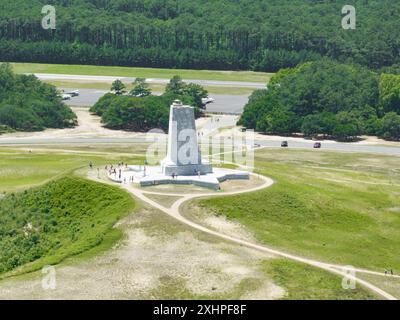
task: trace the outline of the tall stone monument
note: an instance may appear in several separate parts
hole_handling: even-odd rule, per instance
[[[193,176],[204,175],[212,173],[213,171],[211,164],[203,160],[201,154],[198,143],[198,135],[196,130],[194,108],[189,106],[185,106],[177,99],[172,105],[170,111],[168,147],[167,156],[161,163],[162,171],[165,176]]]
[[[213,168],[211,164],[203,160],[201,154],[198,143],[198,134],[196,130],[194,108],[188,106],[184,106],[180,101],[176,100],[172,105],[170,111],[170,116],[167,157],[161,161],[161,166],[128,166],[128,169],[123,171],[120,177],[115,173],[109,172],[109,178],[114,181],[121,183],[131,182],[140,184],[143,187],[170,184],[188,185],[192,184],[197,186],[209,188],[217,190],[220,189],[220,183],[228,180],[249,179],[251,175],[247,172],[223,168]]]

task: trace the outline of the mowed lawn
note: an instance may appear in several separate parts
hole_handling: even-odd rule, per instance
[[[258,192],[237,196],[199,200],[199,205],[207,209],[241,223],[254,233],[259,242],[303,256],[329,262],[367,268],[382,271],[388,267],[400,272],[400,184],[400,158],[392,156],[378,156],[366,154],[338,153],[319,151],[265,149],[256,153],[256,166],[258,172],[274,179],[276,183],[270,188]]]
[[[40,73],[61,74],[111,76],[131,77],[154,78],[170,79],[175,75],[180,75],[183,79],[230,81],[267,83],[273,74],[269,73],[245,71],[222,71],[200,70],[167,69],[147,68],[125,67],[101,66],[79,65],[44,64],[28,63],[12,63],[13,68],[16,73]]]
[[[61,176],[80,168],[84,167],[88,167],[91,161],[94,166],[98,165],[102,166],[109,163],[116,163],[120,161],[125,161],[136,162],[136,157],[120,156],[116,153],[100,155],[97,153],[92,153],[88,152],[84,154],[74,153],[73,149],[71,153],[66,153],[65,149],[54,152],[34,149],[30,151],[26,148],[22,149],[8,149],[0,148],[0,193],[6,193],[23,190],[33,186],[37,186],[57,177]]]

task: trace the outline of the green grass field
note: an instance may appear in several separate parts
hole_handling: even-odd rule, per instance
[[[48,64],[22,63],[12,63],[15,73],[39,73],[62,74],[88,75],[132,77],[153,78],[171,79],[174,75],[179,75],[185,79],[207,80],[230,81],[256,82],[261,83],[267,83],[273,74],[268,73],[244,71],[219,71],[197,70],[167,69],[142,68],[128,67],[91,66],[87,65],[70,65]]]
[[[0,193],[7,193],[15,191],[24,190],[30,187],[39,185],[57,177],[73,171],[79,168],[87,167],[91,161],[94,165],[103,166],[112,162],[115,163],[121,161],[128,161],[132,162],[143,161],[144,157],[132,156],[128,156],[128,152],[134,153],[135,149],[126,150],[126,154],[121,156],[111,151],[100,154],[106,150],[101,148],[91,153],[89,147],[87,152],[78,154],[72,152],[82,150],[83,149],[73,149],[71,153],[66,153],[62,150],[49,151],[33,148],[29,150],[26,148],[22,149],[0,148]]]
[[[340,278],[325,271],[284,259],[275,259],[271,261],[266,261],[263,265],[263,271],[272,277],[275,283],[285,288],[287,293],[283,299],[286,300],[374,300],[378,298],[360,286],[353,290],[347,290],[342,288],[342,282]]]
[[[254,233],[259,242],[303,256],[334,263],[374,269],[382,272],[387,268],[400,269],[400,257],[398,253],[400,249],[400,186],[399,157],[312,151],[265,149],[256,153],[256,163],[257,171],[274,179],[276,183],[270,188],[255,193],[238,196],[203,200],[198,202],[201,207],[239,222]]]

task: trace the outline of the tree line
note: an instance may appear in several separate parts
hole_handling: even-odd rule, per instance
[[[15,75],[12,70],[11,66],[7,64],[0,64],[0,133],[12,132],[13,130],[26,131],[39,131],[48,128],[63,128],[75,126],[77,121],[76,116],[69,107],[63,104],[59,95],[55,87],[41,82],[34,75]]]
[[[314,62],[305,63],[295,68],[281,70],[271,80],[267,89],[255,91],[250,98],[238,124],[269,134],[289,135],[301,133],[308,137],[312,137],[322,135],[339,140],[350,141],[357,139],[361,135],[375,135],[390,140],[400,140],[400,76],[391,74],[379,74],[359,66],[342,64],[327,59]]]
[[[146,132],[155,129],[160,129],[166,132],[168,131],[170,106],[174,100],[181,100],[184,104],[194,106],[196,118],[202,115],[202,99],[207,97],[208,93],[204,88],[199,85],[190,83],[191,84],[184,83],[179,76],[174,76],[166,87],[165,93],[160,96],[153,95],[145,79],[139,78],[135,80],[133,89],[127,93],[125,84],[118,80],[114,81],[111,88],[112,93],[108,93],[101,98],[96,104],[91,107],[91,112],[100,116],[103,123],[107,128],[132,131]]]
[[[2,0],[2,10],[0,14],[0,55],[3,60],[57,63],[94,64],[154,67],[236,70],[277,71],[282,68],[295,66],[306,61],[313,61],[325,56],[339,61],[356,63],[375,69],[400,64],[400,42],[397,33],[400,28],[400,3],[390,0],[357,0],[352,2],[357,10],[357,30],[344,30],[341,26],[341,9],[345,3],[341,1],[273,0],[195,0],[180,1],[176,0],[33,0],[28,3],[24,0],[9,2]],[[44,30],[41,26],[41,7],[46,4],[53,4],[57,10],[57,21],[56,30]]]

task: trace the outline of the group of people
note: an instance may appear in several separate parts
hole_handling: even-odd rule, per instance
[[[119,163],[117,167],[114,167],[114,165],[106,165],[105,169],[108,173],[109,176],[114,175],[115,178],[117,178],[117,173],[118,175],[118,179],[121,180],[122,178],[122,170],[123,164]]]
[[[125,184],[128,182],[133,184],[135,177],[132,175],[127,178],[128,177],[122,177],[123,169],[127,169],[128,168],[128,164],[123,162],[119,162],[116,166],[112,165],[107,165],[106,164],[105,169],[109,176],[114,176],[115,179],[117,179]]]

